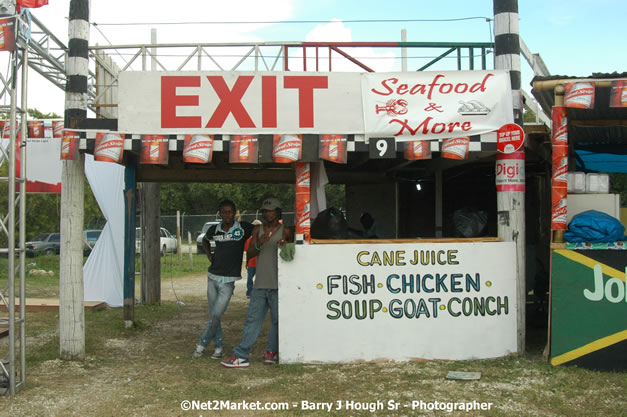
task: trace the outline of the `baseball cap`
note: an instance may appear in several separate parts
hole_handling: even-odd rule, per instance
[[[281,209],[281,205],[280,201],[276,198],[272,197],[268,198],[266,198],[263,202],[261,208],[261,210],[270,210]]]

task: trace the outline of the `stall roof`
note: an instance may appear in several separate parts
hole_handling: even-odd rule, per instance
[[[579,81],[595,81],[595,94],[594,109],[567,108],[569,141],[583,163],[582,169],[599,170],[600,166],[587,166],[586,161],[598,160],[598,154],[604,154],[604,160],[611,164],[619,172],[627,172],[627,108],[610,107],[611,82],[617,80],[627,80],[627,73],[594,73],[589,77],[557,76],[535,77],[532,82],[533,89],[532,93],[547,114],[551,114],[551,109],[554,104],[554,89],[556,85]],[[611,169],[601,169],[609,172]]]

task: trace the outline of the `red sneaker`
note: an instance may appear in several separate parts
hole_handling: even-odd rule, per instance
[[[279,361],[279,356],[278,352],[265,351],[263,358],[264,364],[275,364]]]
[[[234,355],[230,359],[221,362],[221,365],[228,368],[239,368],[248,367],[250,362],[246,359],[240,358]]]

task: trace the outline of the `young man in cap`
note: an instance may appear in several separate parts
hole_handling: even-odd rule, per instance
[[[281,206],[278,199],[272,197],[264,200],[261,209],[264,222],[253,229],[252,238],[247,254],[248,258],[257,256],[256,278],[252,292],[240,343],[234,350],[231,358],[220,363],[225,367],[234,368],[249,367],[249,353],[259,334],[267,311],[270,310],[272,324],[269,334],[269,339],[264,358],[264,364],[275,364],[278,360],[278,248],[293,240],[293,234],[291,230],[279,222],[281,214]]]
[[[222,222],[208,229],[202,241],[207,256],[211,263],[208,269],[207,291],[208,305],[210,317],[207,327],[201,336],[200,340],[193,353],[192,357],[196,359],[202,357],[206,348],[210,342],[214,341],[214,351],[210,358],[217,359],[223,357],[224,347],[222,337],[221,318],[228,306],[234,290],[234,281],[241,279],[241,271],[244,246],[252,231],[252,224],[245,222],[239,223],[235,218],[236,211],[235,204],[230,200],[225,200],[220,203],[218,209]],[[215,241],[215,253],[212,255],[210,241]]]

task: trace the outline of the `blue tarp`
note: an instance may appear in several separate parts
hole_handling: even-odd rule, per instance
[[[626,240],[626,236],[624,236],[625,228],[617,219],[605,213],[594,210],[589,210],[578,214],[573,217],[568,226],[568,230],[564,235],[566,242],[588,242],[592,243],[601,242],[613,242]]]
[[[627,154],[596,153],[582,150],[577,150],[576,153],[578,157],[577,164],[577,168],[581,170],[598,172],[613,173],[627,173]],[[584,166],[581,166],[581,162],[579,158],[583,161]]]

